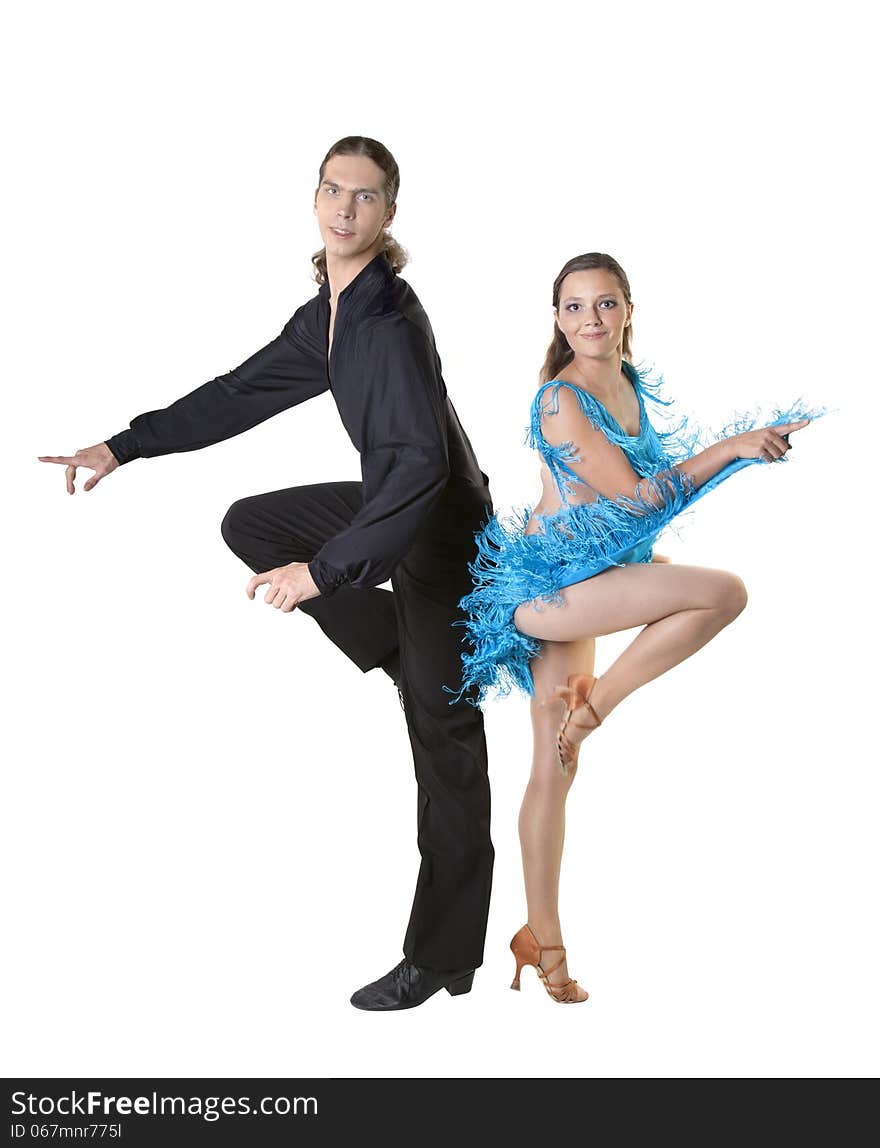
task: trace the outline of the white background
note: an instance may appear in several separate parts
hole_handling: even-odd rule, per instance
[[[43,1075],[502,1076],[873,1076],[877,1068],[876,804],[876,529],[871,407],[876,392],[876,190],[869,183],[867,7],[859,4],[616,5],[483,5],[178,3],[45,3],[18,10],[4,28],[3,98],[8,115],[4,261],[5,904],[3,1073]],[[272,338],[311,291],[309,257],[319,240],[310,205],[320,159],[333,140],[357,132],[383,139],[403,169],[396,234],[413,253],[406,275],[432,317],[449,389],[502,509],[534,498],[538,467],[521,441],[551,325],[550,285],[563,262],[584,250],[611,251],[628,270],[636,302],[636,354],[660,365],[683,409],[716,426],[732,412],[807,397],[835,411],[798,436],[790,465],[749,469],[705,500],[661,548],[676,560],[736,569],[751,589],[748,611],[707,650],[622,706],[587,746],[570,800],[561,907],[572,972],[592,993],[579,1009],[553,1005],[529,969],[514,996],[508,940],[525,919],[515,820],[530,761],[527,704],[519,697],[488,708],[496,874],[485,961],[470,995],[383,1017],[351,1009],[349,993],[397,963],[416,873],[416,792],[397,695],[381,672],[362,677],[304,616],[282,616],[243,595],[248,572],[221,542],[218,521],[238,496],[359,473],[329,394],[210,450],[128,465],[87,495],[65,496],[62,472],[35,457],[89,445],[235,365]],[[624,637],[599,644],[602,667]]]

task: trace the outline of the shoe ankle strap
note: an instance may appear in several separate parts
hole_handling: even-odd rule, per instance
[[[556,946],[553,948],[562,949],[563,956],[549,969],[545,969],[541,965],[543,979],[546,981],[548,977],[565,963],[565,951],[563,946]]]

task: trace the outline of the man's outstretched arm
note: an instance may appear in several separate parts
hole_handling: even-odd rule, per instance
[[[300,308],[278,337],[231,372],[211,380],[169,406],[137,416],[127,430],[69,456],[40,456],[41,461],[64,465],[68,493],[74,493],[76,471],[80,466],[94,472],[82,488],[88,491],[120,465],[139,458],[200,449],[243,432],[278,413],[329,389],[324,352],[316,333],[306,329],[306,308]]]

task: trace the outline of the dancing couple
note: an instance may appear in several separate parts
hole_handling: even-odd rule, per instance
[[[376,140],[355,135],[334,143],[321,164],[313,205],[323,245],[313,259],[318,293],[295,312],[279,336],[232,371],[205,384],[166,408],[138,415],[127,430],[69,456],[41,456],[41,461],[64,465],[67,491],[74,494],[77,469],[91,470],[84,491],[133,459],[199,449],[238,434],[291,407],[330,389],[345,429],[361,456],[362,481],[314,484],[243,498],[223,518],[222,538],[251,569],[248,597],[265,585],[264,601],[284,615],[296,609],[313,617],[329,639],[363,671],[381,668],[399,689],[412,748],[418,792],[417,832],[421,861],[400,963],[350,997],[357,1008],[386,1012],[418,1006],[443,988],[452,996],[469,992],[482,960],[493,870],[487,754],[480,706],[489,693],[516,686],[530,694],[535,756],[519,822],[529,921],[511,941],[517,971],[532,964],[554,1000],[574,1004],[588,995],[568,974],[557,905],[566,797],[576,771],[580,744],[626,696],[690,656],[736,617],[745,605],[745,587],[732,573],[668,564],[652,554],[653,539],[675,515],[744,465],[785,458],[791,433],[807,424],[809,411],[791,410],[761,429],[742,429],[703,449],[679,429],[654,429],[647,408],[664,402],[655,381],[630,363],[633,305],[625,272],[607,255],[578,256],[564,267],[553,288],[554,331],[531,414],[531,442],[541,455],[542,497],[532,511],[503,521],[493,515],[487,480],[447,395],[430,323],[414,292],[399,275],[407,256],[389,232],[396,210],[400,173],[391,152]],[[595,637],[641,625],[637,638],[604,674],[593,677]]]

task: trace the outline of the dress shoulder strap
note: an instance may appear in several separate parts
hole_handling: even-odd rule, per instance
[[[528,444],[539,451],[556,449],[545,442],[541,427],[543,416],[557,414],[559,407],[559,390],[564,387],[575,395],[580,410],[596,429],[607,432],[607,428],[601,416],[601,411],[596,401],[583,389],[563,380],[552,380],[542,385],[538,390],[532,403]]]
[[[559,406],[559,391],[563,386],[575,394],[580,410],[595,428],[607,434],[607,429],[595,400],[580,388],[563,380],[552,380],[542,385],[538,390],[532,403],[530,422],[527,432],[527,444],[540,453],[552,475],[563,502],[567,503],[574,484],[584,484],[582,480],[573,469],[571,463],[581,461],[576,445],[570,441],[559,444],[550,444],[543,435],[542,420],[544,416],[557,413]]]

